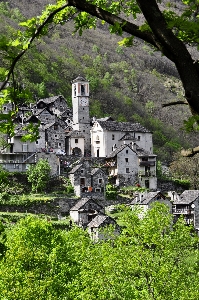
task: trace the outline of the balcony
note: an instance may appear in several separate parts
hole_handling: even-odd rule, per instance
[[[156,172],[154,171],[139,171],[138,176],[141,177],[151,177],[156,176]]]
[[[194,214],[194,210],[190,208],[173,208],[173,214],[177,214],[182,215],[180,214],[185,215],[189,215]]]
[[[155,161],[140,161],[139,166],[155,166]]]

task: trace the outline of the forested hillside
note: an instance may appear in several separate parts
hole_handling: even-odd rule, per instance
[[[99,24],[96,30],[84,31],[81,36],[77,33],[73,34],[74,25],[71,19],[62,26],[52,27],[47,36],[32,47],[18,64],[15,75],[20,85],[31,90],[30,101],[54,95],[62,94],[71,105],[71,80],[80,74],[90,80],[91,100],[91,116],[100,117],[110,115],[116,120],[123,121],[139,122],[153,131],[154,151],[162,161],[168,162],[172,160],[172,154],[183,147],[196,146],[197,134],[189,134],[182,130],[183,123],[190,115],[187,105],[163,107],[161,106],[166,103],[183,99],[183,90],[176,70],[173,64],[145,44],[136,39],[133,47],[127,48],[119,46],[120,36],[110,35],[106,27]],[[46,0],[40,1],[22,1],[12,0],[0,2],[1,21],[0,28],[0,34],[14,36],[20,22],[32,16],[40,14],[43,6],[51,1]],[[0,64],[4,67],[5,61],[2,60]]]

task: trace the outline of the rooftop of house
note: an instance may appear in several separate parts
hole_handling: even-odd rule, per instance
[[[190,204],[196,200],[198,197],[199,199],[199,190],[185,190],[180,196],[175,198],[173,203],[174,205],[179,204]]]
[[[145,205],[149,204],[149,202],[153,200],[157,200],[161,198],[165,199],[165,197],[160,191],[156,191],[156,192],[139,193],[138,194],[131,202],[130,204],[141,204]]]
[[[123,144],[117,148],[112,152],[109,154],[107,158],[111,158],[115,157],[118,153],[122,151],[123,149],[128,148],[136,154],[144,156],[149,156],[149,152],[148,152],[141,148],[136,144],[136,150],[134,149],[133,148],[131,145],[125,144]]]
[[[85,138],[85,137],[80,131],[74,130],[73,131],[69,131],[67,134],[68,137],[79,138]]]
[[[150,131],[144,127],[139,123],[122,122],[112,121],[102,121],[99,119],[97,121],[101,127],[105,130],[112,131],[116,131],[133,132],[150,133]]]
[[[105,225],[105,226],[109,224],[116,224],[116,221],[114,219],[107,215],[101,213],[97,215],[87,226],[89,228],[98,228]]]
[[[42,102],[46,104],[50,104],[55,102],[56,100],[60,99],[65,100],[63,96],[61,95],[57,95],[59,96],[53,96],[51,97],[38,100],[37,104],[41,103]]]
[[[94,175],[99,172],[103,172],[104,174],[104,171],[100,168],[92,168],[91,171],[91,175]]]
[[[78,201],[70,210],[73,211],[77,211],[83,208],[86,203],[90,202],[91,204],[93,203],[97,205],[98,207],[99,205],[99,208],[103,209],[103,206],[100,205],[94,201],[91,197],[86,197],[88,198],[83,198]]]

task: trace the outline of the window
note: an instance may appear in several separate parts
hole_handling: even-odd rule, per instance
[[[38,141],[36,141],[36,144],[38,144]]]
[[[137,137],[138,141],[140,141],[140,136]]]
[[[85,95],[85,85],[81,84],[81,95]]]
[[[126,173],[130,173],[130,172],[129,168],[126,168]]]
[[[59,144],[57,145],[61,147],[61,143],[57,143]]]
[[[148,161],[148,157],[144,157],[143,156],[142,161]]]
[[[78,143],[78,139],[75,139],[75,143]]]
[[[54,137],[57,138],[57,134],[55,134]]]
[[[81,173],[84,173],[84,169],[81,169]]]
[[[112,134],[112,140],[115,140],[115,136],[116,135]]]
[[[126,154],[128,154],[128,150],[126,150]]]
[[[80,178],[80,185],[83,185],[84,187],[85,183],[85,178]]]
[[[98,181],[99,184],[102,184],[103,183],[103,179],[101,178],[99,178]]]
[[[85,132],[85,130],[82,131]]]
[[[101,189],[99,188],[95,188],[95,192],[101,192]]]
[[[5,106],[3,108],[5,112],[7,109],[7,107]]]
[[[125,162],[128,162],[129,161],[128,158],[125,158]]]

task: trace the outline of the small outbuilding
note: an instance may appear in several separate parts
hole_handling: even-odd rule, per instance
[[[76,203],[70,210],[70,216],[71,218],[77,225],[85,227],[90,222],[100,213],[104,213],[104,207],[100,205],[90,197],[86,197],[88,198],[83,198]]]
[[[120,228],[119,226],[114,219],[107,215],[100,213],[87,225],[88,231],[93,241],[104,240],[112,238],[120,233]],[[113,232],[109,233],[108,230],[106,233],[104,229],[108,227],[108,226],[112,225],[114,229],[113,228]]]

